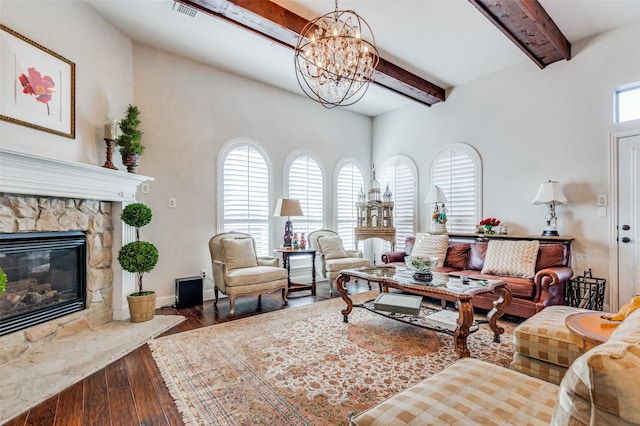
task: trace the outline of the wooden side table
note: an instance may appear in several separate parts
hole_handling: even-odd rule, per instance
[[[288,281],[288,292],[307,290],[311,290],[311,295],[316,296],[316,272],[315,263],[316,249],[276,249],[275,252],[282,254],[283,266],[287,269]],[[290,274],[290,257],[294,257],[297,256],[311,256],[312,276],[312,283],[310,284],[295,283],[291,281]]]
[[[602,312],[586,312],[571,314],[565,318],[565,325],[571,333],[574,341],[579,348],[586,351],[607,341],[619,323],[606,320],[601,318]]]

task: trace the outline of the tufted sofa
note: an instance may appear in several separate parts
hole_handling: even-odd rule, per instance
[[[488,247],[495,242],[461,242],[449,241],[443,266],[436,268],[434,272],[440,272],[471,277],[479,279],[498,279],[506,282],[513,298],[504,313],[524,318],[529,318],[549,305],[564,305],[565,284],[573,276],[573,271],[570,265],[570,251],[566,245],[558,243],[540,243],[535,264],[535,274],[529,278],[518,276],[499,275],[488,273],[483,273]],[[383,263],[399,266],[404,266],[404,257],[412,253],[415,242],[415,237],[407,237],[404,251],[388,252],[382,255]],[[489,310],[493,308],[493,302],[496,296],[488,294],[475,296],[473,301],[474,307]]]
[[[370,409],[351,418],[349,423],[353,426],[396,425],[618,425],[640,425],[640,410],[637,403],[640,399],[640,310],[636,310],[619,325],[607,342],[582,354],[571,364],[559,386],[524,374],[472,358],[462,358],[438,374],[426,379]]]

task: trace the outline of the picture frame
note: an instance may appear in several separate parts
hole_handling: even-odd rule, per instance
[[[0,23],[0,91],[3,95],[0,100],[0,120],[32,128],[68,138],[75,139],[75,64],[67,59]]]

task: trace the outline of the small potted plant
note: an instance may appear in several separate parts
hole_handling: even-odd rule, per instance
[[[118,260],[122,268],[126,271],[137,274],[138,292],[128,295],[127,298],[132,322],[141,322],[149,320],[153,318],[155,311],[156,295],[154,291],[143,291],[142,281],[144,273],[149,272],[154,268],[158,260],[158,250],[152,243],[145,241],[140,241],[139,234],[139,229],[149,223],[152,218],[152,213],[150,208],[144,204],[140,203],[133,203],[125,207],[121,215],[122,221],[126,224],[136,228],[136,240],[125,245],[121,249],[118,255]]]
[[[131,173],[135,173],[135,169],[139,164],[139,156],[143,153],[145,148],[141,142],[142,133],[138,128],[140,121],[138,118],[140,111],[136,106],[129,104],[127,108],[125,118],[119,122],[120,133],[116,139],[116,144],[122,157],[122,163],[127,167],[127,171]]]

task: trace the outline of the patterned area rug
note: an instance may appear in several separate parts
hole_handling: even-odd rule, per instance
[[[440,371],[457,360],[451,336],[390,319],[361,308],[354,308],[346,325],[342,320],[341,310],[346,306],[340,298],[296,308],[275,312],[159,338],[149,342],[152,352],[167,385],[187,425],[345,425],[349,413],[363,410]],[[501,321],[506,330],[501,343],[493,343],[493,334],[486,324],[469,336],[468,343],[472,356],[507,367],[513,355],[512,340],[513,324]],[[378,291],[353,295],[355,304],[376,297]]]

